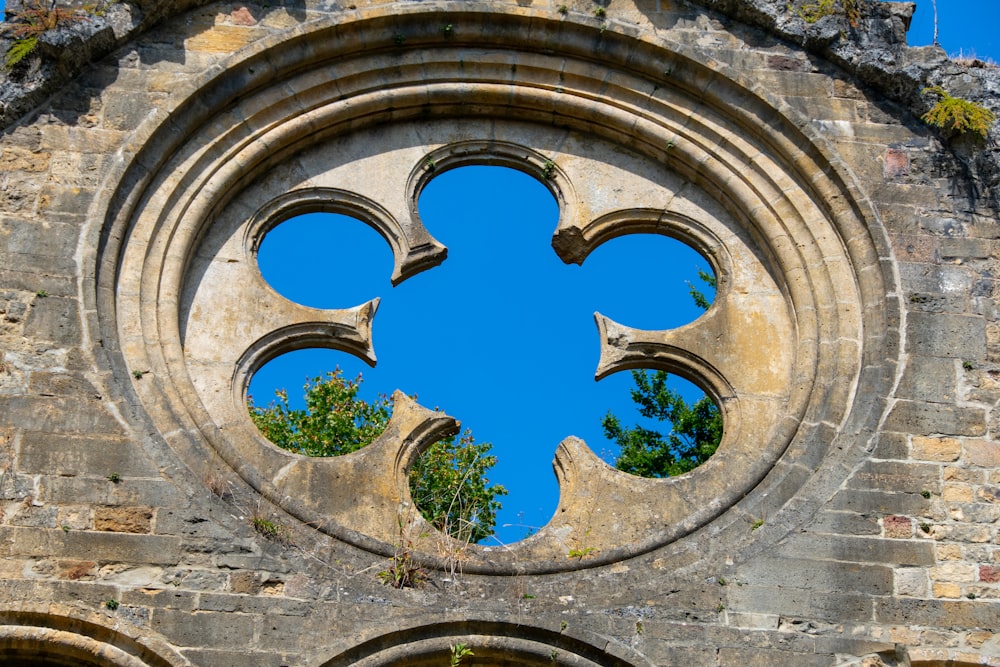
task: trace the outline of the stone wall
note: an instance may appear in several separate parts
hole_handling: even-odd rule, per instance
[[[116,5],[107,16],[45,36],[48,46],[6,75],[0,195],[0,662],[38,665],[443,665],[460,642],[475,651],[462,664],[669,665],[1000,665],[1000,447],[995,440],[1000,360],[996,286],[1000,173],[995,143],[941,136],[918,119],[931,101],[920,89],[933,83],[997,109],[997,70],[958,67],[934,49],[906,49],[907,4],[864,4],[860,20],[837,13],[809,25],[786,2],[672,0],[591,2],[359,2],[353,3]],[[610,470],[576,439],[561,444],[554,463],[563,494],[555,518],[536,536],[501,549],[460,544],[428,528],[411,505],[405,471],[420,450],[456,424],[399,394],[387,435],[356,455],[318,462],[277,450],[257,434],[244,409],[247,378],[266,360],[296,347],[327,346],[370,357],[374,307],[317,313],[272,297],[255,271],[255,244],[271,226],[300,211],[351,212],[380,231],[393,249],[397,282],[441,262],[444,250],[423,227],[412,203],[435,172],[475,162],[515,167],[545,182],[561,205],[552,245],[566,262],[580,262],[609,237],[638,231],[674,235],[703,252],[720,278],[716,303],[693,327],[646,333],[603,319],[601,374],[642,365],[686,374],[711,393],[723,410],[727,431],[717,456],[694,472],[673,480],[641,480]],[[377,576],[412,559],[431,574],[423,587],[395,589]]]

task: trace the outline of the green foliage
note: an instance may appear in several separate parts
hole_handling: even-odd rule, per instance
[[[835,11],[834,0],[820,0],[815,3],[804,4],[796,10],[797,15],[808,23],[814,23],[826,16],[832,15]]]
[[[112,598],[105,601],[105,606],[109,611],[114,611],[119,608],[120,604],[117,600]]]
[[[803,4],[795,11],[798,16],[808,23],[812,24],[827,16],[840,13],[846,16],[852,27],[856,28],[861,17],[861,0],[819,0],[816,2]]]
[[[289,531],[285,526],[280,523],[267,518],[258,514],[251,516],[250,522],[255,531],[262,535],[265,539],[285,545],[290,544],[290,538]]]
[[[551,160],[546,160],[543,165],[542,175],[545,180],[550,180],[553,176],[555,172],[556,166],[555,162]]]
[[[43,0],[36,0],[34,4],[25,4],[23,9],[11,12],[9,20],[0,26],[6,32],[14,37],[14,42],[5,54],[5,64],[8,69],[12,68],[33,52],[37,46],[39,37],[44,33],[78,21],[89,20],[87,9],[66,9],[57,7],[54,0],[51,5],[45,4]]]
[[[294,410],[289,405],[287,391],[278,390],[275,400],[266,407],[256,407],[251,396],[248,401],[251,418],[264,436],[279,447],[308,456],[334,456],[353,452],[371,443],[385,430],[391,415],[391,400],[383,395],[370,403],[358,397],[362,378],[346,379],[339,368],[324,376],[308,379],[305,385],[306,410]],[[492,534],[500,504],[497,498],[507,494],[506,489],[499,485],[490,485],[486,473],[497,461],[490,453],[491,443],[477,443],[468,430],[460,438],[452,437],[433,444],[415,462],[410,473],[410,489],[415,503],[424,517],[437,528],[457,539],[469,542],[479,541]]]
[[[667,386],[669,375],[663,371],[637,371],[632,372],[635,389],[630,393],[642,416],[670,422],[673,429],[664,436],[659,432],[636,425],[630,428],[623,427],[619,419],[609,412],[602,423],[606,437],[615,441],[622,450],[615,463],[617,468],[635,475],[658,478],[680,475],[702,464],[716,451],[722,436],[722,418],[719,409],[709,397],[704,397],[690,406],[681,395]]]
[[[673,426],[667,435],[638,425],[628,428],[624,427],[618,417],[609,412],[602,421],[605,436],[618,444],[620,451],[614,467],[629,473],[645,477],[659,478],[680,475],[693,469],[708,460],[715,452],[722,438],[723,422],[718,406],[707,395],[690,406],[678,392],[668,387],[669,374],[664,371],[651,371],[635,370],[632,374],[635,387],[630,394],[642,417],[668,422]],[[696,305],[705,311],[711,304],[707,296],[690,284],[689,291]],[[708,287],[716,288],[715,275],[699,270],[699,277]]]
[[[398,588],[417,588],[423,585],[428,579],[427,572],[416,564],[412,556],[412,543],[404,542],[402,546],[398,547],[387,569],[377,573],[383,584]]]
[[[923,93],[931,93],[938,96],[938,100],[932,108],[920,118],[930,125],[951,133],[964,134],[971,133],[982,139],[986,139],[990,128],[996,119],[996,115],[988,109],[971,101],[952,96],[939,85],[924,89]]]
[[[38,38],[34,36],[21,39],[15,41],[8,50],[5,56],[5,63],[7,68],[11,69],[32,53],[37,46]]]
[[[449,645],[450,651],[450,656],[449,663],[450,667],[459,667],[463,658],[474,655],[473,651],[466,645],[461,643],[454,645]]]
[[[470,431],[466,430],[460,438],[452,437],[435,443],[418,458],[411,470],[409,479],[411,494],[423,517],[440,530],[464,542],[478,542],[492,535],[496,520],[496,513],[502,505],[498,498],[508,493],[502,485],[490,485],[486,473],[496,462],[496,457],[489,454],[492,444],[475,442]]]
[[[702,310],[706,310],[710,307],[711,303],[705,295],[693,285],[688,282],[689,293],[693,300],[696,306]],[[714,291],[717,287],[717,280],[715,275],[700,269],[696,272],[700,280]]]
[[[391,413],[391,402],[385,395],[370,403],[358,398],[362,376],[352,379],[344,379],[342,370],[336,369],[325,376],[308,379],[304,387],[306,410],[297,410],[290,408],[287,393],[284,389],[276,391],[276,399],[266,407],[256,407],[251,396],[248,401],[251,417],[262,434],[275,445],[287,450],[310,456],[326,457],[347,454],[368,445],[384,431]]]

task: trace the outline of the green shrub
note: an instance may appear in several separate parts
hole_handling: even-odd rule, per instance
[[[990,128],[996,119],[995,114],[987,108],[965,99],[952,96],[940,86],[928,87],[923,92],[938,95],[938,100],[932,108],[921,117],[923,121],[948,133],[963,134],[973,134],[982,139],[986,139]]]

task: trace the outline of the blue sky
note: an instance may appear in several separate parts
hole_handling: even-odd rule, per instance
[[[250,389],[258,403],[267,403],[277,387],[286,387],[295,400],[305,379],[339,366],[349,375],[364,374],[364,394],[370,397],[400,388],[428,407],[439,407],[471,428],[478,439],[492,442],[500,461],[490,477],[510,489],[498,522],[497,540],[511,543],[548,521],[559,498],[550,462],[558,441],[571,434],[584,438],[597,453],[610,455],[611,444],[603,438],[599,420],[611,408],[629,424],[636,418],[628,392],[631,381],[626,373],[594,382],[599,343],[592,315],[596,309],[625,324],[645,328],[668,328],[693,320],[698,314],[687,292],[687,282],[697,282],[696,271],[709,263],[679,243],[662,237],[627,237],[604,244],[582,267],[563,265],[549,248],[558,208],[544,187],[523,174],[499,168],[467,168],[445,173],[431,182],[420,201],[421,215],[432,234],[449,247],[449,259],[441,266],[414,277],[395,288],[390,286],[391,256],[387,245],[375,232],[356,220],[324,216],[282,224],[263,244],[260,268],[275,288],[289,298],[316,307],[349,307],[379,295],[383,299],[374,324],[374,344],[379,363],[374,370],[346,354],[323,350],[294,353],[269,364],[254,379]],[[938,0],[940,43],[950,55],[961,52],[1000,60],[997,34],[1000,23],[1000,0]],[[910,45],[930,44],[934,30],[930,0],[921,0],[908,37]],[[499,249],[499,230],[520,242]],[[691,400],[701,395],[694,387],[679,385]]]

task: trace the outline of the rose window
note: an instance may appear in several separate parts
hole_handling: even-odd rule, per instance
[[[261,436],[246,413],[246,390],[254,371],[288,350],[317,347],[337,349],[374,364],[372,329],[379,327],[378,299],[347,309],[314,309],[280,298],[261,276],[254,256],[266,232],[293,216],[316,211],[350,215],[377,231],[392,250],[394,285],[441,263],[448,250],[425,229],[415,204],[434,176],[464,165],[500,165],[528,173],[548,188],[560,207],[551,247],[566,263],[583,263],[600,244],[627,234],[658,234],[678,239],[706,257],[719,282],[714,304],[701,318],[680,328],[651,332],[599,317],[601,354],[597,377],[636,368],[662,369],[693,381],[718,404],[726,427],[718,452],[697,470],[669,479],[642,479],[612,469],[580,441],[568,437],[554,455],[561,500],[554,516],[535,536],[502,548],[469,546],[465,571],[544,572],[607,563],[658,550],[681,563],[692,560],[685,542],[729,535],[729,545],[756,540],[746,525],[792,500],[840,438],[862,434],[878,410],[855,399],[891,375],[871,360],[888,341],[881,275],[858,276],[854,266],[877,266],[875,246],[847,181],[827,158],[822,144],[729,75],[714,72],[685,53],[553,20],[471,12],[451,18],[456,34],[445,38],[432,18],[411,16],[403,49],[388,18],[326,28],[339,36],[314,40],[306,63],[292,41],[253,56],[214,79],[206,74],[204,108],[178,110],[170,132],[152,136],[113,198],[99,277],[102,324],[156,432],[196,474],[228,468],[251,489],[316,529],[374,552],[391,554],[402,529],[428,533],[408,494],[407,471],[422,449],[455,429],[455,420],[397,392],[392,419],[382,438],[355,453],[324,460],[280,450]],[[450,538],[437,532],[425,549],[430,555],[448,547]],[[520,241],[501,230],[495,241],[499,255]],[[239,95],[225,94],[227,77],[243,77]],[[601,61],[593,59],[594,40],[603,40]],[[567,559],[571,550],[586,550],[588,559]],[[365,33],[364,49],[347,36]]]

